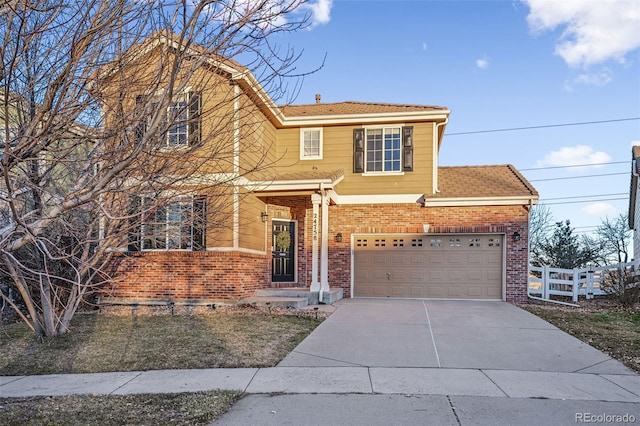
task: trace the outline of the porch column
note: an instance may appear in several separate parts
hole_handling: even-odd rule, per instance
[[[322,224],[321,239],[322,237],[321,246],[321,281],[319,297],[319,301],[323,302],[323,292],[329,292],[328,273],[328,240],[329,218],[329,198],[327,195],[326,191],[323,190],[321,194],[322,204]]]
[[[312,278],[310,292],[320,292],[320,284],[318,280],[318,246],[319,206],[323,198],[318,194],[314,193],[311,196],[313,210],[312,211],[312,265],[311,270],[312,274]]]

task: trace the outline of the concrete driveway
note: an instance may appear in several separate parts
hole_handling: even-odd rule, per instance
[[[278,365],[291,367],[326,366],[417,367],[562,372],[586,372],[608,374],[626,374],[630,371],[619,362],[535,316],[513,305],[503,302],[352,299],[344,300],[338,309]]]
[[[640,377],[619,362],[516,306],[500,302],[351,299],[341,301],[335,312],[290,353],[277,367],[258,371],[246,391],[250,393],[214,424],[279,425],[410,425],[414,424],[463,425],[559,425],[581,423],[640,423]]]

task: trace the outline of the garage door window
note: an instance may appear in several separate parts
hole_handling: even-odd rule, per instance
[[[480,247],[480,238],[470,238],[469,241],[469,247]]]
[[[500,239],[494,238],[489,238],[488,241],[488,246],[491,247],[499,247],[500,245]]]
[[[442,247],[442,240],[440,239],[431,239],[430,244],[431,247]]]
[[[449,246],[452,247],[461,247],[461,240],[458,238],[451,238],[449,241]]]

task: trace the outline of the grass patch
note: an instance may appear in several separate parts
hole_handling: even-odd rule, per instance
[[[538,316],[566,332],[615,358],[636,371],[640,372],[640,311],[626,310],[619,308],[584,307],[578,308],[565,307],[536,304],[522,305],[522,308]]]
[[[117,426],[125,424],[130,425],[204,425],[210,423],[224,413],[243,395],[239,392],[221,391],[172,394],[147,394],[114,396],[79,396],[16,398],[0,398],[0,422],[4,425],[28,426],[55,425],[84,425]]]
[[[228,368],[245,367],[273,367],[319,324],[320,320],[292,315],[270,315],[257,312],[216,312],[207,315],[154,316],[128,315],[79,314],[73,319],[70,333],[63,336],[48,338],[41,342],[35,340],[28,328],[21,323],[11,324],[0,328],[0,375],[27,375],[170,369]]]

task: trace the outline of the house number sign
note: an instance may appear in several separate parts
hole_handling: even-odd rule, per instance
[[[318,239],[318,213],[313,213],[312,228],[312,235],[313,241],[317,241]]]

